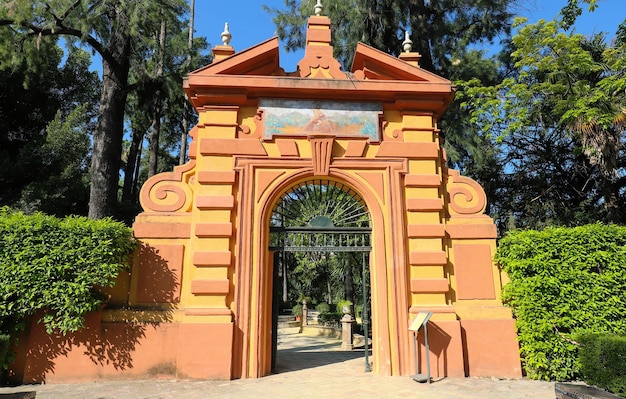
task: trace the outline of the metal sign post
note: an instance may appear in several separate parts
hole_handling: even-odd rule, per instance
[[[411,378],[416,381],[421,383],[426,382],[431,383],[430,357],[427,324],[432,315],[432,312],[419,312],[409,326],[409,331],[412,331],[414,335],[414,357],[416,372]],[[421,368],[418,356],[418,334],[422,325],[424,329],[425,345],[426,358],[427,374],[421,373]]]

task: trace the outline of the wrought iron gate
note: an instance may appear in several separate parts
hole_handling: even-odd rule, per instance
[[[361,197],[350,188],[340,183],[329,180],[311,180],[300,183],[288,190],[274,208],[270,224],[270,250],[276,250],[298,252],[314,251],[319,252],[369,252],[371,248],[370,240],[371,232],[369,211]]]
[[[274,207],[270,223],[270,250],[277,254],[287,252],[324,252],[328,253],[345,252],[362,252],[363,312],[362,316],[365,339],[365,370],[370,372],[368,354],[368,320],[367,299],[368,295],[367,272],[367,257],[372,248],[371,243],[371,221],[369,212],[362,198],[348,186],[332,180],[316,179],[302,182],[289,189]],[[278,309],[276,305],[277,301],[274,296],[272,343],[272,368],[275,368]],[[276,284],[278,275],[275,267],[274,280]],[[276,255],[275,262],[285,257]]]

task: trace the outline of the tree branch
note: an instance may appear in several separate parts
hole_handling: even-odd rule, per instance
[[[76,2],[68,8],[61,18],[61,21],[64,21],[74,9],[75,9],[81,4],[81,0],[76,0]]]
[[[60,29],[44,28],[24,21],[19,24],[22,28],[25,28],[31,31],[27,36],[57,36],[66,35],[78,38],[79,39],[93,48],[107,62],[113,65],[117,65],[117,62],[110,52],[106,48],[105,46],[94,37],[90,35],[84,36],[82,31],[77,29],[68,27],[59,22],[58,18],[53,15],[53,16],[57,22],[57,27]],[[6,20],[0,20],[0,26],[9,26],[15,24],[15,20],[4,19]]]
[[[18,23],[13,19],[0,19],[0,26],[6,26],[17,25],[30,31],[26,36],[57,36],[66,35],[78,38],[83,42],[88,45],[102,57],[107,62],[113,65],[117,65],[117,61],[106,47],[92,35],[86,35],[80,30],[66,26],[64,22],[75,9],[81,4],[81,0],[76,0],[73,4],[69,6],[63,14],[59,17],[53,13],[50,6],[46,2],[46,9],[53,19],[57,28],[45,28],[26,21],[22,21]]]

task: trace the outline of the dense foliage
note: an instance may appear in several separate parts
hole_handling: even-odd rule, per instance
[[[398,55],[401,50],[405,30],[411,33],[413,49],[421,54],[421,66],[430,71],[449,77],[460,69],[457,61],[473,53],[470,45],[478,43],[494,43],[500,34],[507,35],[510,29],[511,15],[508,9],[513,0],[450,0],[428,1],[368,0],[325,0],[323,14],[331,18],[335,55],[345,69],[349,71],[357,41],[361,41],[389,54]],[[264,8],[273,14],[278,36],[286,41],[287,51],[305,47],[306,19],[313,14],[315,1],[305,0],[284,0],[286,9]]]
[[[182,74],[193,69],[191,55],[206,44],[203,40],[198,41],[199,46],[188,45],[186,25],[187,5],[185,0],[136,1],[118,0],[92,1],[38,0],[29,2],[13,1],[0,3],[0,87],[4,85],[3,78],[7,78],[10,89],[17,90],[26,87],[37,96],[33,103],[37,106],[44,104],[46,113],[39,117],[35,111],[39,140],[29,144],[35,152],[41,150],[39,143],[44,142],[46,125],[56,114],[55,105],[46,94],[50,86],[44,77],[46,70],[55,81],[57,74],[53,72],[61,60],[64,50],[72,53],[79,49],[87,49],[102,62],[99,97],[89,99],[88,106],[83,111],[90,115],[89,126],[83,125],[67,126],[81,131],[84,138],[90,142],[89,157],[83,155],[82,170],[89,173],[89,179],[77,179],[88,183],[88,213],[93,219],[108,216],[125,217],[120,213],[118,201],[120,170],[122,166],[128,166],[126,176],[135,180],[139,178],[140,151],[128,151],[124,157],[127,165],[122,162],[124,137],[134,120],[147,115],[151,123],[139,126],[140,131],[133,131],[133,149],[146,138],[150,143],[148,153],[149,167],[153,174],[158,169],[159,155],[166,154],[181,135],[180,129],[183,104]],[[31,124],[23,115],[29,113],[34,107],[15,102],[14,106],[20,114],[11,114],[8,107],[0,110],[0,119],[12,119],[14,124],[25,122]],[[80,90],[61,90],[57,92],[66,104],[76,103],[75,95],[80,94]],[[91,84],[81,87],[79,78],[73,83],[86,93],[91,91]],[[16,137],[7,131],[7,138],[0,137],[0,141],[16,141]],[[125,200],[131,201],[131,186],[127,183]],[[162,132],[165,128],[175,134],[176,140]],[[76,195],[83,208],[85,194]],[[86,209],[77,207],[72,212],[87,213]],[[55,45],[61,36],[63,48]],[[44,87],[34,87],[33,83],[42,82]],[[65,169],[60,168],[52,173],[61,174]],[[139,93],[141,100],[134,98],[134,93]],[[37,202],[32,207],[41,210]],[[39,193],[29,193],[29,198]],[[87,65],[92,61],[88,56]]]
[[[589,384],[597,386],[610,391],[623,397],[626,397],[626,336],[622,336],[607,334],[585,334],[577,338],[580,344],[579,355],[581,371],[585,381]]]
[[[321,253],[293,253],[285,252],[279,277],[283,296],[281,297],[284,307],[296,307],[304,297],[308,298],[309,308],[324,306],[335,305],[344,300],[359,304],[362,303],[362,262],[360,253],[340,252],[329,255],[325,255]]]
[[[540,21],[531,25],[522,19],[517,21],[519,32],[512,38],[511,63],[507,76],[496,85],[487,85],[476,79],[458,82],[461,110],[470,116],[471,123],[479,128],[477,133],[495,153],[495,164],[501,172],[495,178],[499,190],[490,193],[496,205],[492,212],[502,228],[511,226],[537,228],[553,225],[579,225],[595,221],[622,223],[626,221],[623,211],[626,180],[625,134],[626,130],[626,66],[624,55],[626,51],[626,25],[622,23],[610,45],[602,32],[588,37],[578,34],[563,21]]]
[[[0,70],[0,144],[0,204],[28,212],[39,211],[60,216],[71,214],[86,214],[89,189],[88,156],[90,144],[88,132],[93,129],[96,110],[91,105],[97,101],[99,94],[99,80],[97,74],[89,71],[90,59],[87,53],[79,49],[71,50],[63,62],[63,53],[56,43],[41,43],[40,49],[28,62],[24,61],[9,70]]]
[[[32,316],[40,317],[49,332],[70,333],[83,327],[84,315],[88,312],[98,309],[107,299],[97,288],[112,286],[119,272],[128,267],[128,257],[135,247],[131,230],[120,223],[105,219],[95,221],[80,217],[72,217],[61,219],[39,213],[30,216],[4,208],[0,208],[0,333],[15,336]]]
[[[542,231],[512,231],[500,241],[497,253],[497,260],[511,280],[503,289],[503,301],[511,307],[515,317],[523,364],[529,376],[535,379],[568,380],[579,376],[579,366],[576,361],[577,345],[569,341],[577,335],[585,332],[626,334],[626,271],[626,227],[593,224],[572,228],[548,228]]]

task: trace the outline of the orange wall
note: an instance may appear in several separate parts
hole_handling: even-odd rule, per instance
[[[34,323],[22,343],[20,353],[12,370],[12,379],[25,383],[58,383],[90,381],[102,379],[151,378],[197,378],[230,379],[230,348],[232,341],[232,324],[216,324],[207,329],[205,325],[173,323],[114,323],[102,321],[103,312],[94,312],[87,317],[86,328],[77,333],[65,336],[47,334],[42,325]]]

